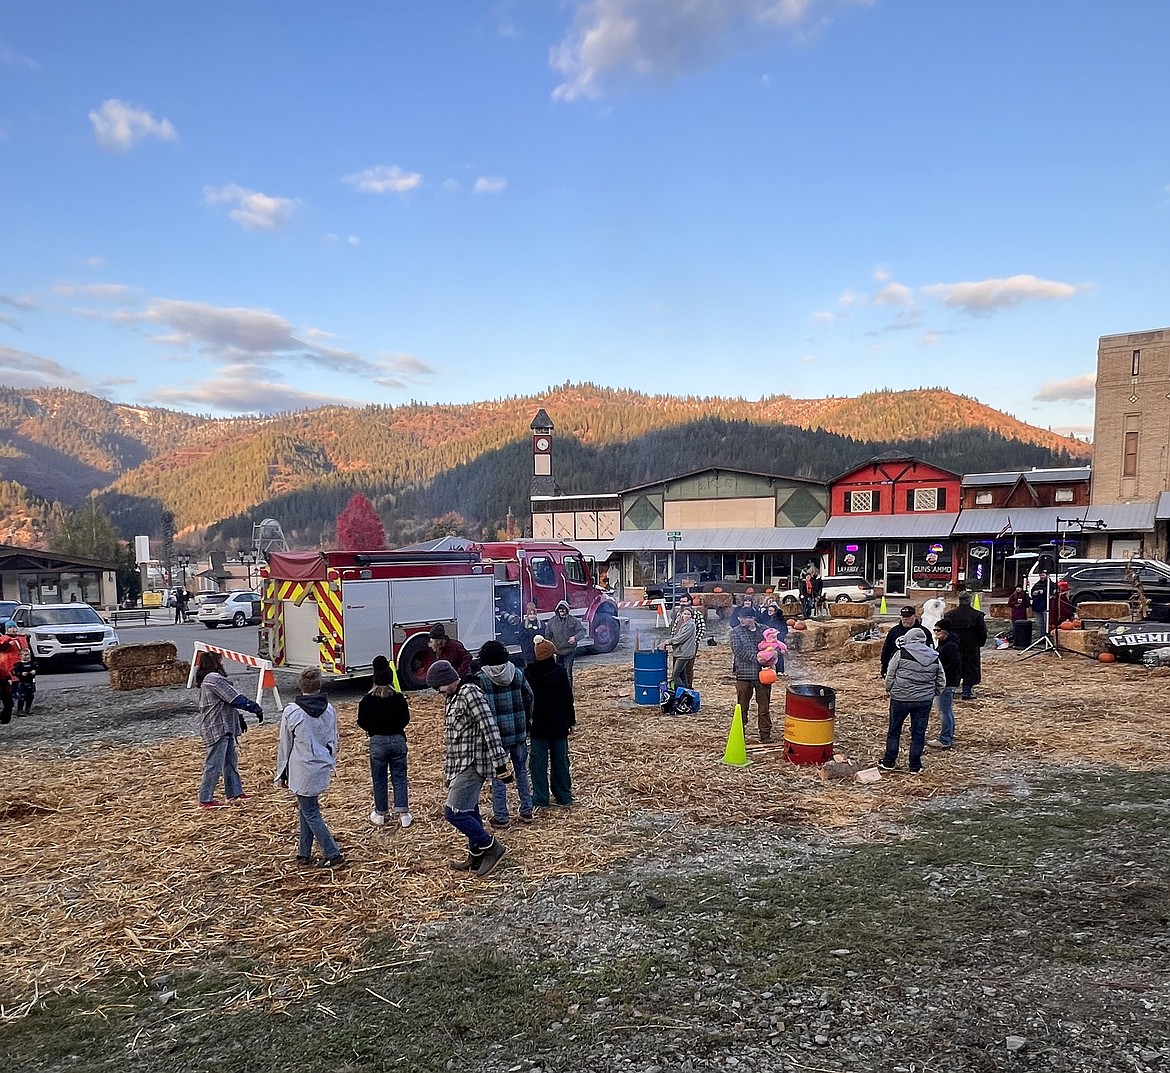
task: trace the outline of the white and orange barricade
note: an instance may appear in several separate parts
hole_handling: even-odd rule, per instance
[[[262,704],[263,693],[265,689],[271,690],[278,710],[283,711],[283,703],[277,687],[272,661],[201,642],[195,641],[187,687],[193,687],[198,666],[200,652],[214,652],[227,660],[260,670],[255,699],[257,704]]]

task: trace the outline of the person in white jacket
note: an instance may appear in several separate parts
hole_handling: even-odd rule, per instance
[[[297,796],[300,820],[297,862],[302,867],[310,865],[313,842],[317,840],[322,856],[316,867],[337,868],[346,863],[320,811],[319,797],[329,786],[340,753],[336,712],[321,689],[321,674],[318,668],[308,668],[300,673],[297,698],[283,711],[276,765],[276,784],[289,790]]]

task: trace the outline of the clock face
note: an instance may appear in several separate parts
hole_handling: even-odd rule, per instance
[[[549,450],[550,442],[548,438],[544,437],[538,437],[535,441],[535,447],[537,451],[544,452]]]

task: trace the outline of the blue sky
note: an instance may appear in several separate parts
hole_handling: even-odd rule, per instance
[[[657,392],[749,397],[851,395],[881,387],[947,386],[1038,425],[1090,434],[1097,337],[1166,326],[1170,251],[1170,84],[1164,65],[1170,5],[1150,2],[867,0],[488,0],[241,3],[35,0],[0,8],[0,384],[69,386],[122,401],[217,414],[287,410],[328,403],[462,402],[534,393],[567,380]]]

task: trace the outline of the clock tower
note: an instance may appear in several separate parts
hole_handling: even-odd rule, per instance
[[[552,445],[553,423],[543,408],[538,411],[531,424],[533,453],[533,462],[531,492],[531,496],[550,496],[555,494],[555,484],[552,474]]]

